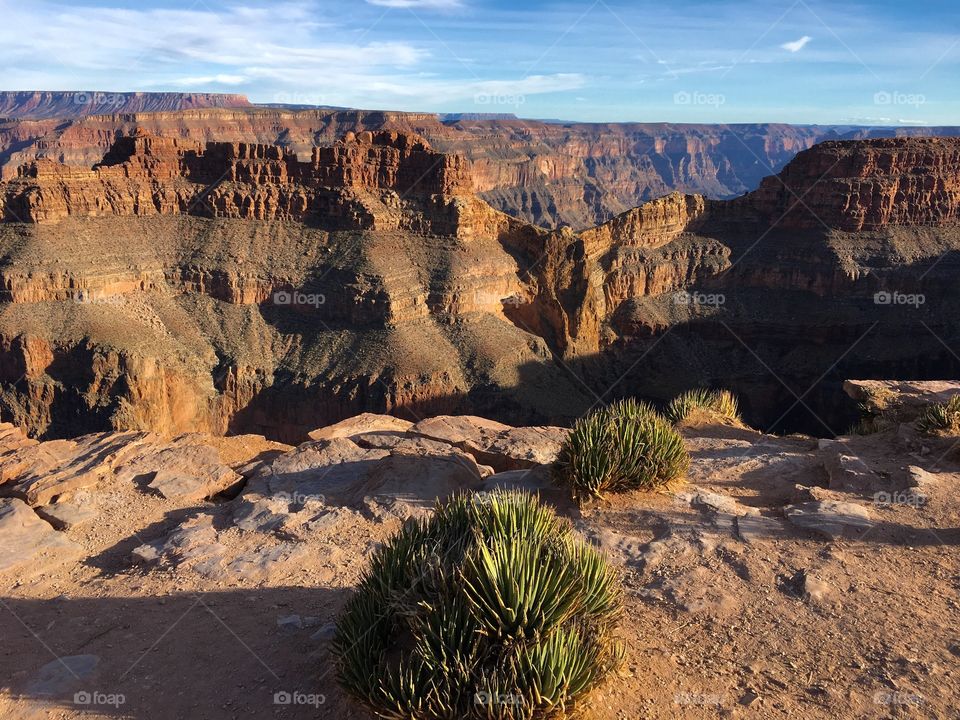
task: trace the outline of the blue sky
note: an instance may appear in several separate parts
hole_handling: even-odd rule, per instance
[[[0,64],[3,89],[159,90],[240,92],[257,102],[282,102],[445,112],[511,112],[520,116],[591,121],[760,122],[891,124],[960,124],[960,8],[956,2],[826,2],[810,0],[755,2],[630,2],[607,0],[568,2],[465,0],[378,0],[265,2],[204,0],[123,2],[100,0],[73,2],[0,0]]]

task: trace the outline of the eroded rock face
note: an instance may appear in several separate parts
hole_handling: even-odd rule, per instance
[[[774,421],[792,398],[762,369],[781,366],[796,350],[797,337],[808,343],[802,362],[786,362],[787,381],[809,384],[838,358],[853,364],[862,354],[846,352],[857,342],[874,363],[896,367],[930,356],[930,374],[950,365],[938,339],[951,339],[950,312],[922,315],[953,291],[951,248],[960,246],[956,196],[960,140],[919,138],[824,144],[807,151],[757,191],[727,203],[690,195],[670,194],[584,232],[542,230],[500,213],[470,193],[476,182],[463,158],[437,153],[418,135],[364,130],[300,160],[281,146],[160,138],[140,132],[120,139],[96,167],[85,171],[38,159],[0,189],[6,207],[0,235],[6,259],[0,267],[4,309],[0,317],[0,407],[35,434],[74,435],[79,431],[256,432],[297,443],[318,425],[367,411],[406,417],[476,412],[538,424],[565,425],[608,391],[666,399],[692,385],[727,384],[742,396],[750,422]],[[926,300],[909,315],[874,298],[887,290]],[[826,434],[843,431],[832,418],[810,418],[804,430]],[[823,200],[791,207],[793,192]],[[831,191],[821,197],[815,179],[825,174]],[[806,205],[820,220],[808,223]],[[642,357],[644,373],[631,372]]]

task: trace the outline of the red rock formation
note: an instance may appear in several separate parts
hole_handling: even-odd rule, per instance
[[[766,178],[757,191],[744,198],[743,203],[770,222],[778,220],[781,227],[804,228],[828,227],[851,232],[894,225],[944,225],[956,222],[960,216],[960,143],[951,138],[917,138],[908,143],[893,139],[876,139],[858,143],[826,142],[802,153],[777,176]],[[735,214],[745,212],[738,204],[732,207]]]
[[[332,147],[315,148],[310,162],[302,162],[281,147],[240,143],[201,143],[139,134],[119,139],[101,162],[91,170],[82,170],[41,159],[21,168],[15,181],[6,184],[0,209],[7,220],[26,222],[52,222],[71,216],[147,216],[155,214],[191,214],[250,219],[303,221],[313,215],[345,217],[353,223],[371,227],[371,218],[362,217],[353,196],[358,192],[391,191],[399,197],[452,196],[470,191],[470,181],[462,158],[434,153],[423,139],[387,131],[349,134]]]
[[[57,434],[68,418],[84,418],[84,429],[256,431],[295,442],[316,425],[367,410],[417,414],[460,411],[509,412],[540,421],[570,418],[594,401],[569,374],[570,363],[617,363],[636,344],[682,327],[704,346],[701,359],[684,371],[672,357],[643,356],[644,379],[630,390],[644,395],[690,373],[729,373],[722,363],[757,363],[730,335],[759,336],[778,348],[791,348],[804,333],[827,355],[863,322],[880,316],[873,302],[865,312],[851,306],[850,292],[869,296],[886,286],[909,291],[905,262],[931,262],[960,243],[956,210],[959,139],[827,144],[804,154],[758,191],[726,203],[675,192],[583,232],[543,230],[500,213],[473,195],[467,162],[435,151],[418,135],[382,131],[351,134],[301,160],[281,146],[160,138],[140,133],[119,139],[95,169],[79,170],[47,160],[34,160],[0,188],[5,222],[0,223],[0,289],[7,304],[0,316],[0,406],[35,432]],[[826,224],[810,222],[801,206],[778,224],[789,196],[775,190],[784,183],[809,197]],[[945,294],[951,265],[947,259],[929,274],[930,293]],[[682,289],[725,298],[726,307],[672,299]],[[635,367],[628,360],[622,369],[594,371],[601,386]],[[802,293],[803,306],[782,299]],[[826,173],[827,194],[814,181]],[[293,303],[291,292],[314,300]]]
[[[462,118],[454,122],[443,122],[434,114],[321,109],[235,108],[184,109],[177,112],[123,112],[104,110],[105,114],[64,121],[29,120],[0,122],[0,178],[11,178],[19,166],[42,156],[82,168],[94,165],[118,138],[140,127],[153,134],[197,141],[281,145],[306,161],[316,145],[331,145],[346,132],[389,130],[423,136],[440,152],[464,156],[476,190],[494,207],[530,222],[553,228],[566,223],[579,230],[602,223],[645,201],[673,191],[702,194],[714,198],[729,198],[755,188],[763,177],[779,169],[798,152],[824,140],[901,134],[955,135],[958,128],[872,128],[799,127],[780,124],[732,125],[686,125],[662,123],[546,123],[532,120]]]

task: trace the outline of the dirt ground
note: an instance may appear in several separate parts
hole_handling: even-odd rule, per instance
[[[808,438],[777,438],[738,428],[712,426],[686,431],[693,461],[688,482],[666,493],[622,495],[579,510],[549,490],[543,494],[624,568],[628,607],[619,629],[628,651],[624,668],[575,713],[583,718],[954,718],[960,716],[960,503],[956,498],[960,469],[945,445],[914,450],[891,433],[824,443]],[[84,558],[6,580],[0,600],[0,717],[94,719],[363,718],[368,716],[337,689],[328,648],[333,620],[361,574],[369,551],[396,530],[410,507],[420,512],[427,498],[337,507],[308,532],[248,532],[235,525],[240,498],[185,506],[126,487],[107,487],[97,491],[98,520],[65,532],[84,549]],[[133,549],[165,539],[196,517],[209,519],[210,529],[181,545],[182,555],[197,561],[144,565],[134,560]],[[830,502],[855,504],[868,512],[868,523],[846,505],[828,521],[835,538],[787,519],[786,507]],[[203,573],[212,546],[229,557],[280,558],[251,564],[250,572]],[[909,465],[928,470],[922,485],[904,493],[903,473]]]

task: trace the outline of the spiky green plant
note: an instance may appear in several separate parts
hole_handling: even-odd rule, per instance
[[[499,491],[482,495],[461,495],[441,504],[429,520],[410,521],[373,556],[368,570],[339,619],[333,645],[340,684],[381,718],[431,720],[465,718],[515,720],[557,716],[568,710],[619,664],[623,649],[611,636],[622,605],[622,585],[619,575],[601,554],[575,535],[569,522],[561,519],[534,496],[520,491]]]
[[[689,456],[684,447],[682,438],[672,425],[647,404],[633,401],[621,401],[591,413],[577,422],[562,445],[554,466],[554,477],[561,484],[570,488],[574,497],[579,500],[608,493],[640,489],[655,489],[683,476],[689,467]]]
[[[917,427],[920,431],[930,434],[957,434],[960,430],[960,395],[954,395],[945,403],[936,403],[928,405],[921,410],[916,422]]]
[[[680,424],[693,418],[698,414],[710,419],[717,419],[742,424],[736,397],[727,390],[714,390],[703,388],[697,388],[685,392],[671,400],[666,410],[666,417],[675,424]]]

